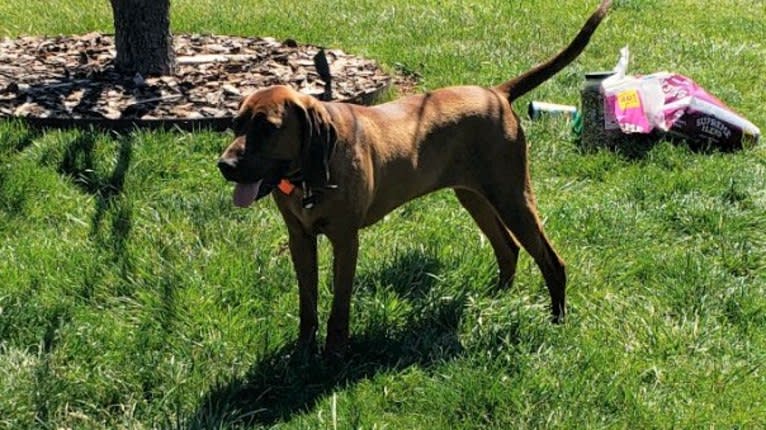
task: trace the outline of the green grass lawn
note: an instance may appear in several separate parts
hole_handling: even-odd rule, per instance
[[[536,265],[523,253],[514,287],[507,291],[494,291],[495,264],[491,249],[450,192],[440,192],[411,203],[364,232],[352,311],[352,355],[346,363],[305,365],[288,358],[297,335],[297,286],[286,249],[286,232],[274,204],[267,198],[246,211],[232,207],[230,186],[220,176],[213,163],[230,138],[226,134],[138,132],[118,137],[91,132],[36,132],[14,123],[0,123],[0,428],[222,428],[237,427],[409,429],[414,428],[762,428],[766,426],[766,154],[762,145],[739,153],[697,153],[677,144],[661,143],[639,158],[628,159],[610,152],[580,153],[571,141],[564,119],[523,122],[530,141],[532,174],[547,232],[569,267],[569,314],[565,325],[548,324],[548,295]],[[249,2],[228,0],[172,1],[174,31],[286,37],[369,56],[392,68],[397,62],[424,75],[420,90],[465,83],[495,85],[541,61],[568,43],[598,1],[594,0],[360,1]],[[766,9],[761,2],[741,0],[615,0],[616,6],[578,62],[516,104],[522,112],[530,99],[576,104],[583,72],[613,67],[620,47],[630,44],[635,72],[673,70],[687,75],[766,129]],[[107,1],[0,0],[0,36],[113,31]],[[330,297],[330,245],[320,240],[320,308],[326,319]]]

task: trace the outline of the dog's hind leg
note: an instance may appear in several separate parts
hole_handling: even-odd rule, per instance
[[[492,206],[480,195],[465,189],[454,189],[455,193],[462,206],[467,210],[482,232],[488,239],[493,249],[499,269],[499,286],[504,287],[512,284],[516,269],[519,251],[519,245],[505,226],[498,218]]]
[[[562,322],[565,314],[565,300],[566,278],[565,264],[554,249],[545,235],[537,213],[535,198],[530,186],[527,174],[521,182],[524,186],[519,188],[493,187],[485,190],[484,194],[495,209],[499,217],[524,249],[531,255],[543,274],[551,299],[551,308],[554,322]]]

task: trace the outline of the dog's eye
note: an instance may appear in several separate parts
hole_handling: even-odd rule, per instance
[[[254,118],[253,125],[253,133],[261,137],[267,137],[275,132],[277,129],[276,125],[267,120],[264,115],[259,114]]]
[[[248,153],[261,153],[266,150],[268,145],[265,141],[278,130],[277,126],[269,121],[264,114],[259,113],[254,116],[251,121],[243,121],[241,133],[247,135],[245,150]]]

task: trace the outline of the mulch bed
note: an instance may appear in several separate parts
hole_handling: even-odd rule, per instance
[[[226,128],[242,96],[256,89],[276,84],[287,84],[300,91],[324,99],[367,104],[392,84],[394,78],[385,74],[374,61],[350,55],[336,49],[321,49],[315,46],[297,44],[294,40],[280,41],[273,39],[210,35],[174,35],[174,42],[177,64],[175,75],[158,77],[124,76],[113,69],[114,41],[111,35],[90,33],[84,35],[49,37],[26,37],[0,40],[0,119],[13,117],[22,118],[33,125],[64,126],[92,125],[116,129],[137,126],[194,128],[198,126],[209,126],[216,129]]]

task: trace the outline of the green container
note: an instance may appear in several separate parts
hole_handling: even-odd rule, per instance
[[[599,72],[589,72],[585,74],[585,82],[581,90],[581,109],[582,131],[580,142],[583,148],[588,149],[594,149],[600,147],[613,147],[615,140],[619,140],[621,133],[619,128],[615,129],[607,130],[605,123],[604,106],[604,99],[601,89],[601,83],[615,72],[609,71],[603,71]]]

